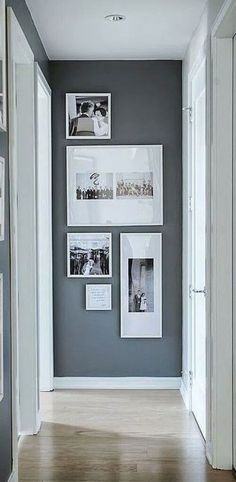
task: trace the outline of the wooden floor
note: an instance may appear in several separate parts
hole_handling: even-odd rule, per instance
[[[205,459],[203,442],[193,417],[185,410],[179,391],[152,391],[82,390],[80,391],[59,391],[43,394],[41,406],[43,423],[41,432],[36,436],[25,436],[21,442],[19,461],[21,482],[31,481],[106,482],[236,482],[231,472],[214,471],[209,467]]]

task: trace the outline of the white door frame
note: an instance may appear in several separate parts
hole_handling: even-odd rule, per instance
[[[53,356],[53,304],[52,281],[53,276],[52,271],[52,159],[51,136],[51,90],[38,64],[39,63],[35,63],[35,90],[36,112],[36,149],[37,183],[37,232],[38,272],[38,305],[39,339],[39,387],[41,391],[49,391],[53,390],[54,377]],[[44,144],[43,160],[41,154],[42,144],[40,138],[40,132],[42,119],[39,119],[40,112],[39,95],[39,86],[45,97],[43,101],[46,112],[45,124],[48,128],[46,142],[46,150]],[[43,174],[40,170],[40,167],[44,170]]]
[[[236,0],[226,0],[217,18],[212,30],[209,44],[205,44],[203,49],[206,53],[207,63],[207,137],[206,194],[206,222],[207,226],[206,241],[206,286],[207,290],[206,305],[207,353],[206,410],[207,417],[206,448],[207,458],[214,468],[225,469],[232,469],[232,452],[233,448],[232,425],[232,319],[233,315],[232,308],[233,297],[232,292],[233,264],[232,247],[232,135],[232,81],[233,77],[232,64],[232,42],[236,24]],[[188,301],[188,318],[187,365],[190,372],[192,355],[191,346],[191,302]],[[191,107],[190,90],[191,79],[203,58],[202,53],[197,60],[188,78],[188,106]],[[188,220],[188,270],[191,263],[191,205]],[[186,372],[185,377],[188,381],[187,392],[182,388],[184,398],[191,411],[191,383]],[[191,159],[191,125],[189,122],[188,131],[188,159]],[[188,202],[192,194],[191,189],[192,172],[188,171]],[[191,271],[188,271],[188,285],[191,285]],[[192,166],[188,162],[188,170]]]
[[[213,467],[225,469],[232,469],[233,435],[232,426],[233,422],[232,417],[233,404],[232,391],[233,360],[232,339],[233,313],[232,305],[233,301],[233,258],[232,254],[233,244],[233,225],[232,221],[233,207],[232,199],[233,191],[232,175],[233,159],[232,151],[233,137],[233,100],[232,96],[233,64],[232,48],[236,22],[236,0],[226,0],[216,20],[211,33],[211,62],[210,77],[208,81],[208,91],[212,96],[208,99],[210,107],[208,112],[209,128],[208,132],[209,146],[209,155],[210,203],[210,219],[208,237],[208,283],[210,294],[207,300],[207,311],[210,315],[210,322],[207,329],[207,380],[208,387],[207,408],[207,451],[208,457]]]
[[[8,43],[8,85],[9,107],[9,167],[10,189],[10,230],[11,252],[11,315],[12,349],[12,435],[13,467],[12,480],[18,480],[18,434],[30,434],[37,433],[40,425],[38,400],[37,325],[37,302],[36,273],[34,267],[34,258],[36,261],[36,215],[35,176],[34,101],[29,119],[25,119],[31,126],[31,139],[25,152],[24,163],[25,169],[20,169],[21,183],[26,187],[20,193],[21,197],[20,204],[24,209],[18,209],[18,175],[17,171],[18,161],[16,138],[16,103],[20,100],[16,98],[15,75],[17,60],[15,52],[17,43],[21,46],[21,52],[24,57],[23,64],[29,63],[30,73],[33,74],[32,64],[34,63],[34,55],[16,18],[12,9],[8,6],[7,13]],[[32,265],[27,257],[17,255],[22,253],[22,243],[25,243],[25,252],[33,256]],[[18,218],[19,214],[25,228],[19,239],[18,231]],[[22,296],[27,298],[29,302],[18,304]],[[19,326],[19,306],[21,310],[21,326]],[[19,393],[21,385],[21,408],[19,404]],[[29,277],[25,275],[24,265],[29,272]],[[31,186],[25,186],[26,176]],[[34,85],[34,78],[32,74],[32,82],[30,88]],[[19,289],[24,291],[19,297]],[[18,263],[19,259],[22,263]]]
[[[188,332],[187,347],[184,349],[187,350],[187,370],[188,372],[186,378],[188,386],[186,388],[187,390],[185,400],[187,407],[191,412],[192,408],[192,391],[191,387],[192,379],[192,361],[193,353],[192,346],[193,342],[192,323],[192,300],[191,296],[192,280],[192,267],[193,263],[192,254],[192,242],[193,234],[192,230],[193,190],[193,154],[192,131],[192,82],[198,70],[203,63],[207,61],[205,52],[203,50],[196,60],[188,76],[188,105],[190,109],[188,113],[188,119],[187,142],[188,150],[187,154],[188,158],[188,189],[187,193],[188,199],[188,241],[187,245],[188,247],[187,251],[188,265],[187,279],[188,293],[186,294],[187,298],[187,334]]]
[[[189,382],[188,392],[189,402],[188,408],[192,411],[192,394],[193,372],[194,337],[193,328],[193,303],[194,298],[193,288],[205,288],[203,287],[196,287],[194,284],[194,263],[193,259],[194,239],[195,236],[194,231],[194,212],[195,208],[194,201],[194,188],[195,180],[194,176],[195,164],[195,157],[193,139],[193,132],[194,126],[193,122],[194,118],[193,103],[192,91],[194,78],[202,66],[205,66],[205,72],[206,73],[207,58],[204,49],[199,55],[194,64],[188,76],[188,105],[191,106],[191,110],[189,114],[188,131],[188,156],[189,160],[188,173],[188,198],[189,202],[188,217],[188,285],[189,289],[188,294],[188,347],[189,345],[188,356]],[[205,74],[205,90],[207,87],[207,78]],[[205,177],[204,181],[206,186],[207,182]],[[206,203],[205,208],[207,213],[207,205]],[[205,125],[207,119],[205,117]],[[207,298],[207,290],[205,295]]]

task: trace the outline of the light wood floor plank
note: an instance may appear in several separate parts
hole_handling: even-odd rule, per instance
[[[203,440],[193,417],[187,412],[178,391],[152,390],[123,391],[115,390],[83,390],[79,391],[59,391],[41,394],[41,409],[43,420],[41,432],[37,436],[25,437],[21,443],[19,460],[20,482],[220,482],[235,482],[232,473],[212,470],[206,461]]]

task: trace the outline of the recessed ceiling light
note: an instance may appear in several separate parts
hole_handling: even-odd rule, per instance
[[[113,14],[105,16],[105,20],[109,21],[110,22],[118,22],[123,21],[127,18],[123,15],[119,14]]]

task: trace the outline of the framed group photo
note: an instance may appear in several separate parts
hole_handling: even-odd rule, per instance
[[[98,94],[92,93],[87,94],[83,93],[66,93],[66,139],[73,139],[111,139],[111,94],[105,93]]]
[[[162,337],[162,234],[156,233],[121,233],[120,238],[121,288],[121,337],[128,338],[158,338]]]
[[[78,278],[85,277],[103,278],[112,276],[112,237],[111,233],[67,233],[67,273],[68,277]]]
[[[102,226],[145,225],[163,225],[163,145],[150,145],[147,146],[67,146],[67,226]]]

